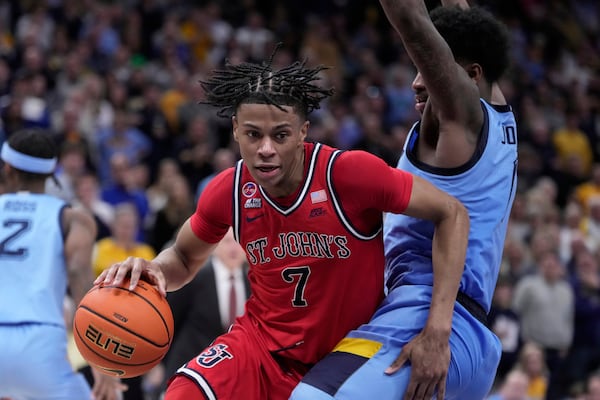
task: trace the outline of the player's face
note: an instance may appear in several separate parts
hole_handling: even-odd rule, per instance
[[[427,103],[428,95],[424,82],[420,73],[417,74],[412,83],[412,87],[415,94],[415,108],[421,116],[424,113],[425,107]]]
[[[240,152],[245,164],[256,181],[260,185],[273,197],[286,196],[294,192],[303,179],[304,141],[306,137],[309,123],[298,115],[291,106],[284,106],[284,111],[272,105],[259,104],[242,104],[233,118],[233,129],[234,137],[240,147]]]

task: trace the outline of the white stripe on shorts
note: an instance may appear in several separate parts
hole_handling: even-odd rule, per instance
[[[195,381],[201,388],[206,396],[207,396],[208,400],[217,400],[217,397],[204,377],[197,372],[192,369],[186,368],[185,366],[178,369],[177,372],[186,376]]]

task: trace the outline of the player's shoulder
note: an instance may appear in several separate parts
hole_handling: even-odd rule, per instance
[[[213,177],[206,185],[200,194],[200,198],[210,198],[212,202],[217,197],[218,198],[223,196],[230,197],[233,189],[234,181],[237,167],[230,167],[220,172]]]
[[[73,231],[73,227],[78,226],[91,232],[95,235],[96,227],[96,223],[94,218],[92,214],[87,210],[81,207],[73,207],[68,205],[63,208],[61,219],[63,228],[67,233]]]
[[[376,155],[365,150],[357,149],[351,150],[344,150],[340,152],[339,156],[336,160],[336,165],[346,165],[350,167],[357,168],[369,167],[377,165],[387,166],[386,162],[380,157]]]
[[[227,183],[231,184],[233,181],[235,173],[237,168],[237,163],[236,166],[228,168],[216,174],[209,182],[206,187],[208,189],[213,189],[216,187],[220,187]]]

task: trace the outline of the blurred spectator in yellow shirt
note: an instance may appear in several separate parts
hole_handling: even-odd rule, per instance
[[[591,145],[587,136],[579,127],[580,119],[576,111],[571,110],[567,113],[565,123],[563,127],[556,130],[553,135],[553,142],[558,154],[560,167],[563,171],[567,172],[569,162],[571,158],[578,159],[581,163],[582,172],[585,176],[590,173],[593,161],[593,154]]]
[[[589,211],[589,200],[593,197],[600,196],[600,163],[595,163],[592,168],[591,178],[587,181],[577,186],[574,191],[574,197],[583,208],[588,215]]]
[[[150,259],[154,258],[156,254],[153,248],[149,244],[137,241],[136,237],[139,227],[139,217],[136,209],[134,205],[127,203],[121,203],[115,207],[115,211],[114,220],[111,226],[111,235],[98,241],[95,248],[93,259],[93,265],[95,276],[97,276],[104,270],[116,262],[126,259],[128,257],[141,257],[146,259]]]

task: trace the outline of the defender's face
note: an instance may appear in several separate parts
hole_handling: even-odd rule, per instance
[[[411,86],[415,94],[415,108],[422,117],[426,112],[427,108],[431,106],[428,101],[429,97],[428,91],[422,76],[420,72],[418,72],[414,79]],[[482,69],[480,65],[476,63],[460,63],[462,67],[476,86],[479,82],[483,80]]]
[[[243,104],[238,107],[236,115],[232,118],[234,139],[238,142],[243,160],[256,182],[260,185],[272,196],[277,197],[286,196],[293,193],[302,180],[304,169],[303,165],[304,145],[309,123],[303,119],[289,106],[283,106],[284,111],[272,105],[262,104]]]
[[[412,83],[412,88],[415,93],[415,108],[418,113],[422,116],[424,112],[428,98],[428,94],[424,82],[420,73],[417,74]]]

